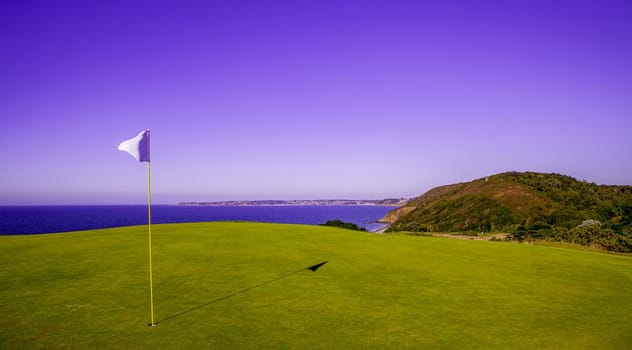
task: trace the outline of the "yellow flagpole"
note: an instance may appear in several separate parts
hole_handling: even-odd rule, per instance
[[[151,322],[148,326],[155,326],[154,319],[153,293],[153,279],[152,274],[153,276],[152,265],[152,253],[151,230],[151,201],[150,188],[151,190],[150,181],[150,162],[147,162],[148,176],[148,230],[149,252],[149,270],[150,292],[150,304]]]

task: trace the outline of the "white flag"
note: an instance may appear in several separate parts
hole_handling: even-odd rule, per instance
[[[149,129],[142,131],[136,136],[130,139],[124,141],[119,144],[118,149],[119,150],[127,152],[140,162],[150,162],[150,130]]]

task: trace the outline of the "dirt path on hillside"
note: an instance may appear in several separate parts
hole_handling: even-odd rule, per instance
[[[449,238],[454,239],[469,240],[488,241],[494,239],[499,240],[503,240],[509,236],[507,233],[491,234],[476,236],[458,234],[444,233],[422,233],[425,235],[435,237]],[[388,226],[372,233],[384,234],[389,227],[389,225]]]
[[[493,238],[500,240],[504,240],[509,234],[498,234],[488,235],[476,236],[464,235],[445,233],[429,233],[430,236],[437,237],[449,238],[453,239],[472,240],[487,241]]]

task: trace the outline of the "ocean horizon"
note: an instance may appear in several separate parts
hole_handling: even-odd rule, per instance
[[[329,220],[340,220],[353,223],[374,233],[388,225],[376,222],[396,206],[369,206],[365,205],[325,206],[195,206],[188,207],[172,205],[151,205],[152,224],[196,222],[231,221],[240,221],[297,224],[315,225],[322,224]],[[29,206],[0,206],[0,235],[40,234],[57,233],[147,224],[147,205],[31,205]]]

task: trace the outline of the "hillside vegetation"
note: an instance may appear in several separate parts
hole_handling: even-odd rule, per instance
[[[412,200],[405,206],[388,213],[384,220],[393,223],[388,231],[428,232],[509,232],[513,240],[528,240],[541,239],[599,246],[612,251],[632,252],[632,186],[608,186],[580,181],[568,176],[553,174],[508,172],[468,182],[438,187]]]
[[[344,222],[340,220],[329,220],[325,223],[319,225],[321,226],[326,226],[335,227],[352,230],[359,231],[367,231],[366,229],[355,224],[350,222]]]
[[[153,226],[154,298],[157,327],[149,327],[147,228],[142,226],[57,234],[25,236],[0,236],[0,349],[426,349],[632,349],[632,297],[632,257],[547,247],[399,235],[380,235],[322,226],[240,223],[190,223]],[[315,272],[305,268],[328,261]]]

